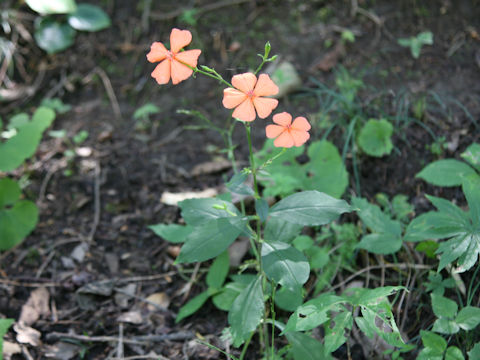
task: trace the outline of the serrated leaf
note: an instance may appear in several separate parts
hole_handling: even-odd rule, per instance
[[[278,242],[264,242],[262,246],[261,255],[263,269],[268,278],[286,287],[292,291],[301,287],[308,279],[310,273],[310,269],[308,261],[304,255],[300,251],[286,243],[276,241]]]
[[[183,319],[193,314],[200,309],[203,305],[208,299],[209,295],[207,291],[205,291],[198,295],[193,298],[180,308],[179,312],[175,320],[175,324],[179,322]]]
[[[250,283],[238,296],[235,300],[229,313],[228,318],[234,340],[234,345],[238,346],[247,339],[251,332],[255,331],[255,330],[260,323],[263,316],[264,306],[264,298],[262,288],[262,277],[258,276],[255,280]]]
[[[290,317],[284,330],[285,333],[293,331],[308,331],[324,323],[329,320],[329,312],[337,310],[341,304],[348,301],[342,297],[337,296],[331,293],[325,293],[309,301],[297,308],[297,309]]]
[[[477,261],[480,250],[480,234],[462,234],[440,244],[437,252],[442,254],[440,259],[438,271],[442,270],[446,265],[458,259],[458,267],[455,272],[463,272],[469,270]]]
[[[67,24],[58,22],[51,19],[42,19],[35,27],[34,37],[38,46],[49,54],[57,53],[66,49],[74,43],[75,31],[72,27]]]
[[[100,7],[86,3],[78,4],[76,11],[72,12],[68,17],[68,21],[70,26],[75,29],[81,31],[88,31],[93,32],[101,30],[106,28],[110,26],[111,22],[109,17]]]
[[[76,7],[75,0],[25,0],[28,6],[33,10],[41,14],[67,14],[75,11]]]
[[[324,340],[326,352],[331,353],[338,349],[342,345],[346,342],[347,338],[345,336],[345,329],[351,329],[353,321],[352,320],[352,313],[348,311],[344,311],[339,313],[333,320],[335,325],[332,329],[328,328],[326,330],[325,340]]]
[[[393,148],[393,145],[391,141],[391,137],[393,133],[393,127],[391,123],[384,119],[377,120],[375,119],[369,119],[360,131],[358,138],[358,143],[362,150],[370,156],[381,157],[390,154]]]
[[[480,322],[480,308],[471,306],[466,306],[459,311],[455,321],[458,325],[462,329],[467,331],[472,330],[477,327]]]
[[[435,161],[429,164],[415,176],[422,179],[431,184],[439,186],[460,186],[465,178],[470,175],[476,172],[469,165],[454,159],[446,159]]]
[[[307,225],[311,226],[318,225],[324,225],[338,218],[343,213],[351,211],[351,207],[343,200],[336,199],[326,194],[316,191],[305,191],[288,196],[273,206],[270,211],[270,216],[276,218],[301,225]]]
[[[230,261],[228,251],[225,251],[216,258],[212,264],[207,274],[206,281],[207,285],[211,288],[216,289],[220,289],[224,282],[228,274],[229,269],[230,265]]]
[[[148,227],[157,235],[161,237],[167,241],[173,243],[180,243],[185,242],[192,231],[193,231],[194,227],[190,226],[186,226],[175,224],[158,224],[156,225],[152,225]]]
[[[204,261],[216,257],[228,248],[239,235],[242,232],[240,228],[232,225],[228,219],[223,218],[221,219],[211,220],[204,224],[196,227],[188,237],[186,242],[182,247],[179,255],[175,262],[179,263],[183,263]]]
[[[12,171],[23,163],[23,161],[32,156],[35,152],[43,133],[52,123],[55,117],[54,111],[48,108],[43,107],[39,107],[34,114],[32,120],[28,123],[19,128],[17,134],[5,142],[0,144],[0,171]]]

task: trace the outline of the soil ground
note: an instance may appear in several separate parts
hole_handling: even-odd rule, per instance
[[[209,302],[200,311],[176,325],[174,320],[180,306],[203,290],[204,267],[183,267],[181,272],[173,263],[175,248],[153,234],[147,225],[180,221],[178,208],[161,202],[162,193],[219,189],[232,169],[193,175],[193,167],[221,156],[222,141],[214,131],[188,129],[184,126],[197,124],[191,116],[177,113],[178,109],[199,110],[220,126],[229,113],[221,105],[221,90],[213,80],[199,76],[176,85],[158,86],[150,76],[154,66],[144,58],[152,41],[166,41],[172,27],[192,30],[194,47],[202,49],[200,62],[216,69],[227,78],[255,67],[266,40],[271,41],[272,51],[293,64],[302,79],[302,87],[282,99],[278,109],[319,119],[322,109],[315,96],[309,95],[318,82],[334,88],[335,69],[342,65],[349,73],[362,77],[366,87],[359,93],[359,104],[377,104],[393,118],[403,103],[410,115],[413,104],[424,96],[428,105],[422,120],[397,126],[393,140],[396,150],[381,159],[360,155],[358,165],[362,196],[372,199],[379,191],[389,195],[406,194],[419,212],[429,208],[424,193],[454,199],[463,206],[465,202],[459,189],[431,187],[414,177],[427,163],[439,157],[426,148],[435,137],[444,136],[448,148],[439,156],[456,158],[468,145],[480,139],[480,54],[480,2],[474,0],[408,1],[359,1],[355,12],[354,1],[153,1],[148,10],[138,1],[110,0],[101,3],[113,20],[111,28],[95,34],[78,33],[74,47],[52,57],[33,49],[25,66],[33,74],[39,71],[39,63],[46,65],[45,77],[33,97],[1,105],[0,114],[4,116],[15,108],[31,109],[45,96],[59,97],[73,109],[56,118],[53,129],[65,129],[70,137],[84,129],[90,134],[83,145],[93,152],[68,163],[64,156],[67,144],[46,136],[34,160],[14,176],[28,175],[27,197],[36,199],[41,211],[39,226],[19,247],[0,255],[0,315],[17,319],[33,290],[47,287],[51,312],[33,325],[41,333],[41,343],[24,346],[24,353],[12,357],[40,359],[57,350],[57,358],[107,359],[134,356],[159,359],[218,359],[226,357],[193,341],[198,337],[224,349],[220,336],[228,317]],[[427,29],[434,33],[434,44],[423,48],[419,59],[414,59],[407,48],[397,45],[397,38],[409,37]],[[149,102],[161,108],[143,128],[132,117],[136,109]],[[242,130],[235,133],[237,159],[244,162],[248,151]],[[333,52],[346,28],[356,35],[339,55]],[[264,144],[263,121],[253,123],[256,149]],[[337,127],[327,138],[341,147],[345,128]],[[413,339],[423,325],[412,318],[405,335]],[[354,359],[374,358],[357,343]],[[154,293],[163,299],[159,306],[149,306],[144,300]],[[347,160],[352,192],[359,192],[355,187],[352,161]],[[313,127],[312,139],[322,138],[325,130]],[[246,358],[259,359],[254,346]],[[79,335],[63,343],[67,333]],[[5,339],[15,342],[12,329]],[[119,322],[120,315],[134,318]],[[71,176],[64,175],[65,169],[71,169]]]

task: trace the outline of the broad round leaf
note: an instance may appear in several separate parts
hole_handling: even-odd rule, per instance
[[[53,54],[64,50],[73,44],[75,36],[75,30],[67,24],[61,23],[48,19],[44,19],[35,26],[35,31],[34,36],[38,46],[49,54]]]
[[[89,4],[79,4],[75,12],[69,15],[68,20],[71,27],[77,30],[82,31],[90,31],[92,32],[101,30],[106,28],[110,26],[111,22],[109,17],[102,9],[97,6]]]
[[[310,267],[307,259],[301,252],[289,244],[282,242],[263,242],[261,253],[263,269],[268,278],[280,284],[293,291],[301,287],[308,279],[310,271]]]
[[[17,202],[12,208],[0,208],[0,250],[7,250],[17,245],[34,229],[38,221],[38,210],[36,206],[33,202],[24,200]]]
[[[270,211],[270,216],[276,218],[296,224],[310,226],[327,224],[336,219],[343,213],[351,211],[351,207],[343,200],[336,199],[326,194],[316,191],[305,191],[288,196],[273,206]]]
[[[467,331],[472,330],[480,324],[480,308],[470,306],[466,306],[460,310],[455,320],[459,327]]]
[[[71,13],[75,11],[77,7],[76,6],[75,0],[26,0],[27,5],[33,10],[41,14],[64,14]]]
[[[384,119],[378,120],[374,119],[370,119],[359,132],[358,143],[362,150],[370,156],[381,157],[389,154],[393,148],[393,145],[391,141],[391,137],[393,132],[393,127],[390,122]]]
[[[0,211],[4,207],[9,205],[13,205],[20,198],[21,192],[19,185],[13,180],[9,178],[0,179]]]
[[[438,186],[460,186],[465,178],[470,175],[475,174],[475,172],[469,165],[454,159],[445,159],[432,162],[420,171],[415,177],[420,178],[431,184]]]
[[[396,252],[401,248],[402,244],[402,238],[391,234],[383,233],[375,233],[363,236],[360,242],[357,246],[357,248],[360,248],[376,254],[392,254]]]

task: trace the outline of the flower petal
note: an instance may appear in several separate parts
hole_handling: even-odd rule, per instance
[[[285,112],[280,113],[276,114],[273,117],[273,122],[277,124],[285,127],[291,124],[292,117],[289,113]]]
[[[171,64],[171,71],[172,83],[175,85],[188,78],[192,75],[193,71],[193,70],[178,61],[172,59]]]
[[[197,49],[192,49],[194,50],[189,50],[180,52],[175,55],[175,59],[186,64],[190,65],[191,67],[195,67],[197,66],[198,58],[201,54],[201,50]]]
[[[293,146],[294,146],[294,140],[292,136],[288,131],[284,131],[284,132],[274,140],[274,146],[278,147],[282,147],[289,148]]]
[[[243,92],[246,93],[253,90],[257,81],[257,80],[256,76],[252,73],[242,73],[244,74],[239,74],[232,77],[232,85]]]
[[[257,96],[269,96],[277,94],[279,92],[279,88],[278,87],[271,79],[267,74],[261,74],[259,77],[258,82],[257,82],[254,90],[254,94]]]
[[[256,115],[253,103],[250,99],[247,99],[241,103],[234,111],[232,115],[232,117],[239,119],[239,120],[249,122],[255,120],[256,116]]]
[[[275,125],[271,124],[266,127],[266,134],[267,138],[271,138],[270,139],[278,137],[285,129],[284,127],[277,125]]]
[[[311,129],[311,126],[306,118],[302,117],[296,117],[291,126],[292,129],[299,130],[307,131]]]
[[[167,55],[168,51],[162,43],[158,42],[154,42],[151,46],[151,50],[150,51],[147,55],[147,60],[150,62],[159,62],[165,59]]]
[[[290,129],[290,133],[294,141],[294,145],[298,147],[302,145],[310,138],[310,134],[308,132],[301,130]]]
[[[170,38],[170,49],[173,53],[177,53],[178,52],[184,47],[188,45],[192,40],[192,36],[189,30],[182,30],[175,28],[171,31]]]
[[[166,84],[169,82],[170,78],[171,68],[170,63],[172,62],[168,59],[164,59],[161,63],[157,65],[153,72],[152,71],[151,76],[156,80],[158,84]]]
[[[230,109],[231,109],[237,106],[247,99],[247,95],[242,92],[236,89],[231,88],[228,88],[224,89],[224,95],[223,100],[222,102],[225,108]]]
[[[278,100],[270,98],[254,97],[253,100],[258,116],[263,119],[269,116],[273,110],[274,109],[276,108],[278,104]]]

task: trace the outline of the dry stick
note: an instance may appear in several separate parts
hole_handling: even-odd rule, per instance
[[[407,291],[403,291],[400,297],[400,299],[397,306],[398,310],[398,316],[396,320],[398,325],[399,323],[400,325],[400,316],[401,310]],[[408,290],[411,286],[412,273],[411,269],[408,269],[408,273],[407,280],[405,284],[405,286]],[[402,328],[401,325],[399,330],[402,331]],[[406,307],[405,312],[407,312],[407,308]]]
[[[230,6],[237,5],[251,1],[249,0],[223,0],[215,3],[210,4],[194,9],[197,15],[210,11],[216,10],[220,8]],[[156,13],[152,12],[150,17],[155,20],[169,20],[175,18],[179,16],[188,10],[192,10],[192,8],[182,8],[166,13]]]
[[[35,277],[36,279],[40,278],[40,277],[43,272],[54,256],[55,255],[55,251],[52,251],[47,257],[46,259],[39,268],[35,275]]]
[[[95,208],[93,225],[89,235],[87,239],[89,241],[87,242],[92,242],[98,226],[100,219],[100,175],[101,171],[99,162],[97,161],[95,165],[95,172],[94,195],[94,206]]]
[[[400,324],[400,331],[403,331],[408,315],[408,310],[411,304],[412,300],[412,292],[408,292],[406,300],[405,310],[403,316],[402,320]],[[414,284],[415,284],[418,273],[419,272],[415,272],[411,281],[411,286],[413,289]]]
[[[168,340],[183,340],[192,339],[194,336],[193,332],[179,332],[170,334],[160,335],[153,335],[135,336],[131,338],[122,338],[123,343],[134,344],[140,344],[138,345],[154,342],[158,342]],[[67,338],[76,340],[80,341],[91,342],[118,342],[119,338],[115,336],[90,336],[73,334],[56,332],[52,332],[46,335],[47,340],[55,340],[63,338]]]
[[[122,119],[120,107],[113,88],[109,78],[103,69],[99,67],[95,67],[83,80],[82,83],[87,83],[91,81],[93,73],[99,75],[102,81],[110,101],[116,118],[121,120]]]
[[[420,264],[416,264],[400,263],[398,264],[389,264],[381,265],[369,266],[358,271],[350,276],[346,279],[340,283],[331,288],[331,290],[334,290],[340,288],[353,279],[358,276],[365,272],[372,270],[378,269],[382,269],[382,267],[388,268],[409,269],[407,268],[422,269],[430,269],[433,267],[431,266]]]
[[[123,337],[123,323],[119,323],[119,334],[117,348],[117,357],[121,359],[124,357]]]

